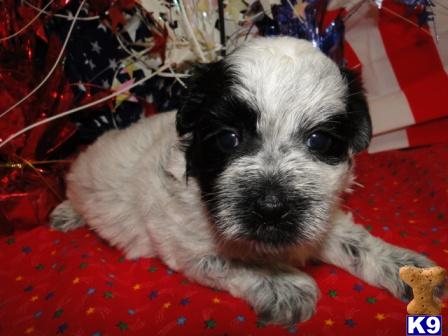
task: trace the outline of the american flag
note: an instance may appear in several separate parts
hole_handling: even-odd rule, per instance
[[[361,64],[362,75],[367,92],[373,126],[374,138],[368,151],[375,152],[393,149],[419,146],[448,141],[448,2],[440,0],[435,3],[435,21],[426,28],[418,26],[418,18],[409,16],[404,5],[391,0],[384,0],[382,9],[378,10],[373,6],[362,6],[346,23],[346,55],[351,65]],[[338,1],[343,5],[347,5],[348,1]]]

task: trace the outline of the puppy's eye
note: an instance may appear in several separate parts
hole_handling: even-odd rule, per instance
[[[221,131],[216,137],[217,144],[220,149],[225,152],[230,152],[240,144],[240,140],[238,134],[234,132],[230,131]]]
[[[313,151],[318,152],[323,154],[327,152],[331,147],[333,142],[331,136],[323,132],[318,131],[313,133],[307,138],[306,145]]]

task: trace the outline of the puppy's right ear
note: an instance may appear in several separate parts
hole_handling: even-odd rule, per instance
[[[351,145],[355,153],[359,152],[367,148],[372,137],[372,124],[367,100],[361,78],[359,73],[355,71],[347,69],[341,69],[341,72],[347,82],[348,87],[347,100],[347,107],[348,121],[347,126],[350,126],[351,130]]]
[[[202,118],[204,118],[208,108],[213,104],[213,100],[220,96],[226,84],[225,65],[223,61],[221,61],[205,64],[198,64],[193,67],[192,75],[187,81],[187,91],[180,108],[177,113],[176,120],[176,126],[179,137],[194,131],[195,127]]]

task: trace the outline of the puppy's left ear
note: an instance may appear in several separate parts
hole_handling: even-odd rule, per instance
[[[193,132],[196,126],[205,116],[209,107],[213,104],[213,100],[220,97],[225,86],[228,85],[225,74],[227,70],[223,60],[205,64],[197,64],[193,66],[192,75],[187,81],[187,90],[180,108],[177,113],[176,118],[176,125],[177,131],[180,136]]]
[[[365,93],[360,76],[360,74],[352,70],[342,68],[341,72],[347,82],[348,87],[347,104],[347,114],[353,130],[352,147],[355,153],[359,152],[367,148],[370,142],[372,135],[372,127],[367,100],[366,99]]]

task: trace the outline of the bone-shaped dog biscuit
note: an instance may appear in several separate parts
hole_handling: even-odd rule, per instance
[[[414,299],[408,304],[407,309],[408,314],[413,315],[439,315],[441,311],[441,301],[434,297],[434,289],[438,286],[443,284],[446,276],[446,270],[440,267],[423,268],[419,268],[411,266],[405,266],[400,268],[399,274],[401,279],[412,288]]]

